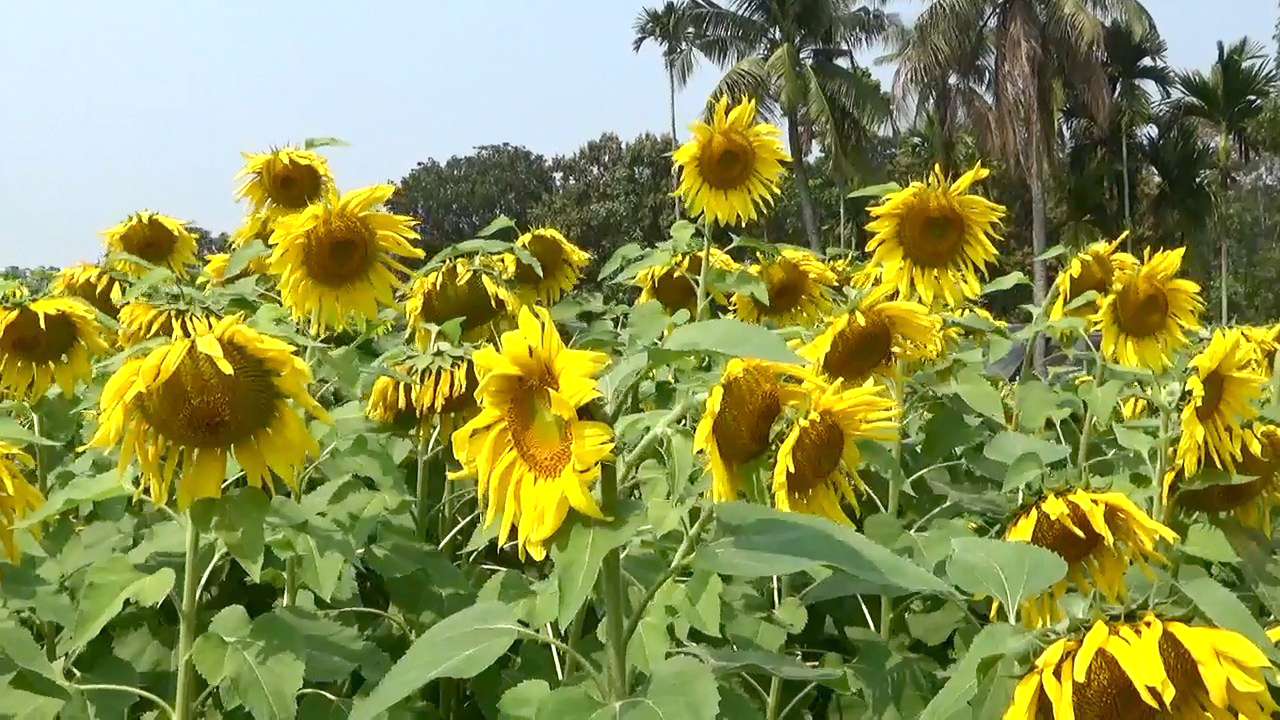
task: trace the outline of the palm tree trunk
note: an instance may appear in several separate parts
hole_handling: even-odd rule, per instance
[[[1047,270],[1045,262],[1041,257],[1047,247],[1046,209],[1043,182],[1043,158],[1037,147],[1033,149],[1030,177],[1030,185],[1032,216],[1033,296],[1035,306],[1043,308],[1048,289]],[[1045,347],[1041,338],[1037,336],[1033,350],[1036,372],[1043,376],[1045,372]],[[1037,140],[1033,138],[1033,142],[1038,144]]]
[[[676,120],[676,94],[674,68],[668,67],[669,91],[669,106],[672,146],[673,151],[679,149]],[[679,171],[674,163],[672,163],[672,175],[673,191],[679,188]],[[675,219],[679,219],[681,215],[681,199],[677,196],[673,196]]]
[[[846,197],[842,194],[840,201],[840,231],[839,244],[841,248],[846,248]]]
[[[1122,153],[1123,201],[1125,231],[1132,231],[1130,196],[1130,183],[1127,141],[1128,126],[1127,118],[1122,118]],[[1132,252],[1132,238],[1126,235],[1126,252]]]
[[[1219,239],[1220,263],[1220,298],[1221,302],[1220,317],[1220,324],[1225,327],[1228,321],[1228,289],[1229,275],[1227,238],[1224,215],[1222,209],[1225,205],[1227,189],[1227,177],[1230,147],[1228,135],[1224,131],[1220,136],[1218,149],[1219,171],[1219,194],[1216,215],[1217,234]]]
[[[815,254],[821,250],[815,211],[806,168],[799,126],[795,113],[787,113],[788,136],[794,181],[800,203],[801,215],[810,248]]]

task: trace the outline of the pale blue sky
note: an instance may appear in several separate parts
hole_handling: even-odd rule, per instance
[[[310,136],[338,136],[351,145],[327,151],[342,188],[398,179],[421,159],[464,153],[475,145],[507,141],[547,154],[569,151],[607,129],[626,137],[667,128],[666,85],[656,49],[631,53],[631,22],[643,2],[628,0],[424,0],[374,3],[260,0],[0,1],[0,237],[0,265],[69,264],[98,257],[101,231],[140,207],[165,212],[216,230],[232,230],[242,211],[231,199],[242,150],[257,150]],[[1214,57],[1214,40],[1248,35],[1269,42],[1276,16],[1276,0],[1146,0],[1170,46],[1171,62],[1177,66],[1206,66]],[[703,67],[679,101],[682,128],[700,106],[718,76],[715,68]],[[921,0],[900,0],[898,7],[913,16]]]

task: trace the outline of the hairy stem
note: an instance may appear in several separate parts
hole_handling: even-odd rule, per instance
[[[179,638],[177,652],[177,682],[173,706],[175,711],[172,716],[178,720],[190,720],[193,716],[191,698],[193,676],[193,665],[190,657],[195,637],[198,608],[198,585],[200,576],[196,568],[196,559],[199,548],[199,531],[193,518],[188,514],[187,518],[182,601],[179,618]]]

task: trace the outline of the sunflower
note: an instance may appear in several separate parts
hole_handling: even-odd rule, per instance
[[[572,290],[580,280],[583,271],[590,262],[591,255],[569,241],[557,230],[550,228],[540,228],[524,234],[517,239],[516,246],[529,252],[537,261],[540,267],[540,272],[525,263],[514,253],[506,253],[501,256],[505,278],[515,286],[523,301],[553,306],[566,293]]]
[[[783,163],[790,161],[780,142],[778,128],[768,123],[755,123],[756,105],[754,100],[745,100],[730,109],[727,96],[721,96],[711,113],[710,122],[698,122],[691,126],[693,138],[673,152],[672,161],[680,169],[680,181],[675,194],[680,197],[691,215],[704,217],[720,225],[743,223],[756,219],[761,208],[771,204],[780,191],[779,182],[784,172]]]
[[[1069,315],[1087,317],[1096,312],[1103,296],[1111,292],[1116,277],[1119,273],[1132,271],[1138,264],[1137,258],[1128,253],[1115,251],[1127,235],[1127,231],[1113,241],[1094,242],[1073,257],[1069,264],[1058,276],[1054,284],[1055,301],[1050,312],[1050,319],[1059,319]],[[1068,311],[1067,307],[1087,292],[1095,292],[1099,298]]]
[[[845,387],[839,379],[831,384],[810,384],[811,392],[799,402],[801,415],[787,434],[779,449],[772,479],[772,490],[776,507],[781,510],[822,516],[843,524],[852,524],[840,505],[843,499],[857,510],[856,490],[861,491],[865,487],[856,472],[861,459],[856,440],[893,440],[897,431],[897,408],[883,386],[869,382],[860,386]]]
[[[324,203],[317,203],[296,214],[278,219],[271,239],[274,246],[270,261],[271,272],[278,275],[282,302],[298,320],[309,319],[311,333],[361,327],[376,318],[379,306],[393,306],[393,293],[402,283],[396,272],[408,274],[409,270],[397,260],[397,256],[421,259],[424,252],[407,242],[419,236],[412,230],[414,219],[377,210],[394,192],[395,186],[386,184],[367,187],[338,197],[336,190],[330,190]]]
[[[44,499],[40,491],[26,480],[24,469],[34,468],[35,464],[32,457],[15,446],[0,440],[0,541],[10,562],[16,563],[19,559],[19,548],[12,526],[30,511],[43,504]]]
[[[115,318],[120,309],[126,287],[124,282],[100,266],[89,264],[79,264],[59,271],[53,281],[52,294],[63,297],[77,297],[91,305],[95,310],[111,318]]]
[[[1235,460],[1239,460],[1244,446],[1256,451],[1258,440],[1241,425],[1257,415],[1255,403],[1261,396],[1265,379],[1254,372],[1256,364],[1252,348],[1239,330],[1215,330],[1207,347],[1189,362],[1190,375],[1186,383],[1187,400],[1181,414],[1181,432],[1175,460],[1189,476],[1195,474],[1206,456],[1212,459],[1215,465],[1234,473]]]
[[[482,347],[472,356],[479,384],[475,395],[480,408],[479,414],[452,434],[453,453],[463,469],[457,476],[476,477],[478,497],[485,510],[486,527],[499,518],[499,546],[505,544],[514,528],[520,553],[540,560],[546,557],[547,543],[564,521],[570,508],[595,519],[605,517],[589,491],[600,472],[600,462],[608,456],[613,446],[612,430],[603,423],[579,419],[579,409],[600,395],[594,378],[608,361],[604,354],[566,348],[545,308],[526,306],[520,310],[517,329],[502,333],[499,348]]]
[[[1144,396],[1134,395],[1121,400],[1119,405],[1121,418],[1127,422],[1145,417],[1149,412],[1151,408],[1151,402]]]
[[[937,354],[941,343],[941,318],[919,303],[888,300],[891,289],[883,287],[864,295],[855,309],[832,320],[824,332],[800,350],[799,354],[828,377],[842,379],[853,384],[859,384],[873,375],[892,376],[899,361],[910,361]]]
[[[235,179],[246,179],[236,193],[236,199],[248,199],[253,211],[299,211],[333,193],[334,183],[325,159],[312,151],[286,147],[269,153],[255,154],[244,153],[245,165]]]
[[[1108,360],[1132,367],[1144,367],[1158,372],[1172,364],[1172,353],[1187,343],[1186,331],[1199,329],[1197,317],[1203,308],[1199,286],[1192,281],[1175,277],[1181,265],[1185,248],[1148,254],[1142,265],[1129,269],[1117,268],[1113,292],[1102,299],[1098,311],[1092,318],[1094,331],[1102,333],[1101,350]]]
[[[175,339],[183,337],[190,338],[207,331],[217,318],[202,310],[164,305],[155,305],[142,300],[135,300],[123,306],[119,314],[119,343],[122,348],[128,348],[154,338],[163,337]]]
[[[676,254],[669,263],[648,268],[639,272],[632,283],[641,289],[637,304],[657,300],[671,316],[681,309],[687,310],[691,315],[696,313],[697,283],[701,273],[703,252]],[[712,268],[731,273],[739,268],[737,263],[727,254],[712,246],[709,250]],[[708,299],[722,304],[726,302],[724,294],[713,288]]]
[[[57,383],[63,394],[70,396],[76,383],[91,376],[90,358],[108,351],[102,328],[93,309],[78,299],[56,297],[22,301],[6,306],[0,304],[0,393],[32,401],[43,395],[53,383]]]
[[[1257,372],[1265,377],[1270,378],[1273,374],[1277,352],[1280,348],[1280,323],[1274,325],[1263,327],[1248,326],[1239,328],[1254,349],[1257,366]]]
[[[867,243],[867,251],[873,254],[868,267],[882,272],[882,281],[897,288],[903,298],[919,297],[924,304],[932,306],[938,298],[955,307],[981,293],[980,278],[999,255],[992,241],[1005,213],[1005,207],[968,192],[973,183],[986,177],[990,172],[978,164],[948,187],[939,166],[935,168],[927,183],[918,181],[899,191],[886,195],[880,204],[868,209],[873,219],[866,227],[875,234]]]
[[[768,303],[763,303],[749,293],[738,293],[733,296],[734,311],[738,318],[746,322],[761,324],[769,322],[779,327],[798,325],[808,326],[817,322],[832,309],[831,292],[836,282],[835,276],[825,264],[810,252],[785,247],[777,257],[767,259],[762,257],[759,263],[750,267],[749,271],[764,283],[768,296]]]
[[[1171,507],[1184,512],[1229,513],[1244,525],[1255,527],[1269,536],[1272,528],[1272,509],[1280,498],[1280,427],[1273,425],[1263,425],[1248,429],[1248,434],[1257,440],[1256,447],[1242,445],[1240,457],[1233,460],[1234,471],[1250,479],[1235,482],[1188,485],[1186,472],[1176,465],[1165,475],[1163,489],[1164,499]],[[1206,456],[1204,464],[1205,469],[1221,474],[1233,472],[1218,465],[1213,456]]]
[[[246,216],[239,227],[229,236],[228,245],[232,252],[239,250],[255,240],[261,242],[264,247],[269,246],[276,220],[281,216],[264,211],[260,211]],[[215,284],[220,284],[230,279],[225,276],[232,253],[220,253],[207,256],[203,275]],[[269,268],[269,254],[254,256],[237,275],[266,273]]]
[[[381,375],[374,381],[366,408],[366,416],[377,422],[392,425],[412,425],[425,432],[433,418],[445,420],[445,426],[451,427],[452,421],[475,406],[474,394],[478,384],[474,369],[469,358],[445,356],[439,358],[432,357],[430,363],[417,366],[405,363],[394,367],[395,374],[406,377],[409,382],[387,375]]]
[[[181,276],[186,276],[188,266],[195,262],[197,247],[195,238],[182,221],[162,214],[143,211],[129,216],[125,221],[104,231],[108,253],[127,253],[155,266],[164,267]],[[147,272],[147,267],[139,263],[121,259],[115,268],[132,277],[140,277]]]
[[[1005,536],[1008,541],[1028,543],[1051,550],[1068,563],[1068,572],[1065,578],[1040,596],[1024,601],[1021,610],[1023,621],[1033,627],[1047,626],[1062,617],[1060,601],[1071,582],[1085,592],[1094,586],[1108,599],[1115,602],[1124,597],[1123,575],[1135,561],[1145,570],[1149,562],[1164,562],[1164,558],[1155,550],[1158,540],[1177,541],[1178,535],[1143,512],[1123,492],[1098,493],[1076,490],[1062,495],[1049,493],[1021,512],[1010,525]]]
[[[273,475],[295,492],[300,491],[299,477],[308,456],[318,456],[318,447],[294,404],[326,422],[327,415],[306,390],[312,374],[291,345],[253,330],[234,314],[209,327],[200,327],[192,337],[178,337],[144,355],[127,360],[104,385],[100,402],[99,429],[87,445],[103,449],[120,444],[119,466],[121,471],[136,459],[153,501],[164,505],[176,477],[178,507],[185,510],[196,498],[220,498],[229,454],[234,454],[250,485],[273,491]]]
[[[785,403],[794,402],[805,393],[794,381],[805,381],[809,376],[799,367],[750,358],[733,358],[727,363],[718,382],[711,390],[706,400],[704,413],[695,431],[693,451],[706,453],[712,477],[711,495],[714,502],[726,502],[736,500],[741,490],[738,474],[744,465],[763,454],[769,447],[773,425]]]
[[[462,339],[476,341],[489,337],[498,327],[501,321],[520,308],[520,300],[504,285],[488,262],[458,258],[448,260],[441,266],[414,281],[409,290],[405,308],[416,342],[421,349],[429,349],[435,340],[435,331],[423,324],[439,326],[456,319],[461,319]]]
[[[1082,638],[1068,637],[1054,642],[1037,658],[1031,671],[1018,682],[1003,720],[1044,720],[1050,718],[1074,718],[1094,720],[1154,720],[1158,718],[1238,718],[1242,720],[1264,720],[1280,709],[1269,696],[1264,671],[1272,667],[1261,650],[1243,636],[1232,631],[1163,620],[1148,612],[1138,624],[1107,624],[1099,619]]]

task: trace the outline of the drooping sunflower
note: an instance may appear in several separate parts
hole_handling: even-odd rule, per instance
[[[1118,272],[1131,272],[1138,264],[1137,258],[1128,253],[1116,251],[1127,235],[1127,231],[1112,241],[1094,242],[1075,255],[1054,281],[1053,291],[1055,300],[1050,312],[1050,319],[1059,319],[1069,315],[1088,317],[1096,312],[1103,296],[1111,292]],[[1099,298],[1068,311],[1067,307],[1087,292],[1096,292]]]
[[[230,315],[188,337],[180,337],[125,362],[105,384],[101,397],[98,430],[87,445],[104,449],[120,444],[119,469],[137,460],[143,482],[158,505],[167,502],[172,482],[177,482],[177,507],[185,510],[196,498],[220,498],[229,454],[234,456],[250,485],[274,491],[273,477],[295,492],[300,491],[299,478],[307,458],[320,453],[296,406],[327,422],[327,414],[307,392],[312,373],[290,344],[259,333],[244,323],[240,315]]]
[[[979,295],[981,288],[980,280],[998,256],[993,240],[1005,214],[1005,208],[969,191],[973,183],[986,177],[990,172],[979,164],[948,186],[940,168],[936,166],[927,182],[914,182],[906,188],[886,195],[879,204],[868,209],[873,219],[866,227],[875,234],[867,243],[867,251],[873,254],[868,266],[879,271],[884,283],[894,286],[902,298],[919,298],[924,305],[933,306],[938,299],[954,307]]]
[[[676,254],[669,263],[648,268],[639,272],[633,282],[641,291],[636,303],[655,300],[662,304],[667,313],[673,315],[680,309],[687,310],[691,315],[696,312],[697,292],[697,283],[701,273],[703,258],[703,252]],[[711,268],[732,272],[739,267],[729,255],[714,247],[710,247]],[[724,294],[713,286],[709,296],[710,300],[723,305],[726,301]]]
[[[474,261],[467,258],[454,258],[414,281],[409,290],[405,308],[416,343],[420,349],[430,349],[435,339],[433,331],[423,324],[440,325],[461,318],[462,339],[469,341],[478,341],[489,338],[499,327],[502,321],[514,314],[521,304],[518,298],[501,280],[496,269],[484,260]]]
[[[244,247],[254,240],[261,242],[264,246],[269,246],[276,221],[281,215],[265,211],[251,213],[243,219],[240,226],[231,234],[228,240],[229,248],[234,252]],[[226,276],[232,252],[207,255],[204,271],[204,277],[216,285],[231,279]],[[261,274],[268,271],[270,257],[268,253],[251,258],[237,275],[254,274]]]
[[[432,427],[431,421],[438,417],[442,422],[442,435],[446,436],[453,431],[457,419],[475,407],[474,395],[478,382],[470,359],[464,355],[435,353],[431,357],[414,359],[422,362],[399,364],[393,368],[396,374],[403,376],[410,382],[388,375],[380,375],[374,381],[366,407],[366,416],[375,421],[390,425],[409,425],[422,432]]]
[[[1215,330],[1207,347],[1189,362],[1189,376],[1186,382],[1187,399],[1181,413],[1181,432],[1175,461],[1189,475],[1194,475],[1207,457],[1213,460],[1214,465],[1232,472],[1245,447],[1256,453],[1258,449],[1257,439],[1242,425],[1258,414],[1255,403],[1261,396],[1265,378],[1255,373],[1256,363],[1252,348],[1239,330]]]
[[[108,252],[130,254],[155,266],[167,268],[177,275],[186,276],[189,266],[195,262],[197,246],[195,238],[182,221],[169,216],[147,211],[142,211],[131,215],[123,222],[104,231]],[[132,277],[139,277],[147,272],[147,268],[138,263],[122,259],[114,268]]]
[[[245,165],[234,179],[246,179],[236,193],[236,199],[248,199],[252,211],[299,211],[322,200],[333,191],[334,183],[325,159],[312,151],[287,147],[267,153],[258,154],[244,153]]]
[[[34,468],[35,464],[32,457],[17,447],[0,440],[0,541],[9,560],[14,563],[18,562],[20,554],[19,547],[13,526],[18,521],[25,517],[28,512],[37,508],[45,502],[41,492],[27,481],[25,472]]]
[[[547,306],[555,304],[566,293],[572,290],[580,280],[583,271],[590,262],[591,255],[566,239],[559,231],[551,228],[540,228],[521,235],[516,242],[517,246],[529,252],[540,265],[540,273],[522,261],[513,253],[505,253],[501,258],[505,278],[514,285],[522,301]]]
[[[762,208],[770,205],[780,191],[779,182],[784,172],[783,163],[791,162],[780,142],[778,128],[768,123],[756,123],[756,102],[748,98],[730,109],[727,96],[721,96],[710,115],[710,122],[697,122],[691,126],[692,139],[673,152],[672,161],[680,171],[680,181],[675,194],[681,198],[692,217],[702,216],[719,225],[730,225],[755,220]]]
[[[1256,371],[1265,377],[1271,377],[1275,369],[1275,360],[1280,347],[1280,323],[1263,327],[1247,326],[1240,329],[1255,351],[1255,358],[1257,365]]]
[[[1238,482],[1195,484],[1196,476],[1191,476],[1192,482],[1188,483],[1186,471],[1176,465],[1164,476],[1163,491],[1166,503],[1179,511],[1215,514],[1230,513],[1243,525],[1255,527],[1269,536],[1273,527],[1272,510],[1280,500],[1280,427],[1272,425],[1260,425],[1249,429],[1248,434],[1257,440],[1257,447],[1248,444],[1241,446],[1241,456],[1233,461],[1234,472],[1247,478]],[[1233,472],[1217,464],[1212,455],[1204,458],[1203,468],[1220,474]]]
[[[772,477],[772,489],[775,505],[779,510],[819,515],[843,524],[852,524],[841,505],[844,500],[857,511],[857,495],[864,487],[857,473],[861,458],[856,441],[862,439],[892,441],[897,431],[897,408],[884,387],[870,382],[860,386],[846,386],[838,379],[830,384],[810,384],[810,391],[800,402],[800,416],[787,434],[779,449]]]
[[[750,358],[733,358],[727,363],[718,382],[711,390],[706,399],[704,413],[695,431],[694,450],[706,454],[712,477],[711,495],[714,502],[727,502],[737,499],[742,489],[738,474],[745,464],[760,456],[769,448],[774,422],[781,413],[783,405],[797,401],[805,393],[798,383],[810,378],[800,367]]]
[[[538,561],[546,557],[546,544],[561,526],[570,508],[593,518],[604,518],[589,489],[600,474],[600,463],[613,449],[612,430],[604,423],[579,419],[579,409],[599,395],[595,377],[608,361],[604,354],[566,348],[545,308],[525,306],[520,310],[517,329],[503,333],[499,348],[481,347],[472,357],[479,383],[476,393],[480,413],[452,434],[453,454],[463,468],[458,476],[475,478],[487,526],[499,519],[499,545],[504,545],[514,529],[521,558],[526,554]]]
[[[1072,583],[1085,592],[1095,587],[1109,600],[1118,601],[1124,597],[1124,574],[1134,562],[1146,571],[1148,563],[1165,561],[1155,548],[1159,540],[1177,542],[1178,535],[1143,512],[1125,495],[1119,492],[1099,493],[1075,490],[1065,494],[1048,493],[1020,513],[1008,527],[1005,539],[1014,542],[1025,542],[1048,549],[1062,557],[1068,565],[1067,576],[1040,596],[1026,599],[1019,610],[1022,621],[1033,628],[1052,624],[1062,617],[1060,600]]]
[[[198,309],[151,303],[141,300],[133,300],[122,307],[118,319],[119,327],[118,340],[122,348],[128,348],[156,337],[181,338],[190,338],[207,331],[218,319],[211,314]]]
[[[79,300],[66,297],[25,299],[6,305],[0,305],[0,395],[9,395],[19,399],[34,400],[43,395],[55,381],[64,395],[70,395],[77,383],[91,376],[90,360],[93,356],[106,353],[109,348],[103,336],[104,331],[93,309]]]
[[[808,251],[784,248],[778,256],[771,258],[761,257],[758,263],[749,267],[749,272],[761,279],[767,290],[768,302],[764,303],[748,293],[738,293],[733,296],[733,304],[736,316],[745,322],[760,324],[769,323],[779,327],[795,325],[812,326],[832,310],[831,293],[837,279],[827,265]]]
[[[104,315],[114,319],[119,311],[126,287],[123,281],[98,265],[86,264],[79,264],[59,271],[53,281],[52,292],[55,296],[80,298]]]
[[[1199,329],[1198,316],[1203,309],[1199,286],[1192,281],[1175,277],[1181,265],[1185,248],[1148,254],[1144,262],[1135,268],[1116,268],[1114,292],[1102,298],[1098,311],[1092,318],[1093,329],[1102,334],[1101,349],[1107,359],[1118,364],[1161,371],[1171,365],[1173,353],[1187,343],[1186,331]]]
[[[892,376],[899,361],[910,361],[936,354],[942,341],[940,334],[942,319],[917,302],[888,300],[893,289],[883,287],[865,294],[853,311],[834,318],[822,334],[799,350],[799,354],[828,377],[841,379],[856,386],[873,375]]]
[[[416,221],[410,217],[391,214],[378,210],[394,193],[394,185],[386,184],[367,187],[338,197],[336,190],[329,191],[324,202],[312,204],[302,211],[278,220],[271,238],[273,249],[270,261],[271,272],[278,276],[282,302],[298,320],[307,319],[312,333],[362,327],[375,319],[379,308],[394,305],[394,292],[403,282],[396,273],[410,273],[397,257],[423,258],[423,252],[407,242],[418,237],[412,228]]]

